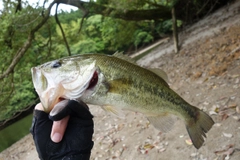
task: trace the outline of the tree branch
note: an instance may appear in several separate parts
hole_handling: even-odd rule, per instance
[[[8,99],[10,99],[12,94],[14,90],[14,77],[12,74],[11,76],[10,79],[11,77],[10,85],[11,89],[10,90],[8,94],[7,92],[7,96],[4,98],[2,99],[4,100],[0,101],[0,105],[2,106]],[[3,88],[7,86],[2,85],[2,87],[0,95],[1,97],[5,97],[2,95],[4,94],[3,91],[4,89]]]
[[[57,0],[54,0],[49,6],[47,10],[47,11],[46,15],[39,24],[30,31],[29,35],[27,40],[23,45],[17,52],[11,63],[3,74],[0,75],[0,80],[1,80],[6,77],[11,73],[12,73],[15,67],[20,60],[29,48],[30,48],[32,41],[34,37],[35,32],[37,32],[45,23],[48,20],[52,6],[56,3]]]
[[[100,14],[104,16],[108,16],[109,17],[122,19],[130,21],[150,20],[160,19],[164,20],[169,19],[171,19],[171,9],[168,7],[162,5],[158,5],[156,9],[140,10],[119,10],[115,8],[107,7],[94,2],[92,3],[83,1],[75,0],[59,0],[56,2],[60,3],[77,7],[82,10],[86,10],[91,14]]]
[[[27,40],[23,45],[17,52],[11,63],[4,73],[0,75],[0,80],[6,77],[11,73],[12,73],[15,67],[20,60],[28,49],[30,48],[35,32],[37,32],[45,23],[48,20],[51,8],[55,3],[60,4],[60,3],[65,4],[71,5],[77,7],[82,10],[94,12],[94,14],[101,14],[104,16],[108,16],[114,18],[118,18],[126,20],[135,20],[133,21],[148,20],[160,19],[162,20],[167,19],[171,19],[171,11],[168,7],[164,6],[160,6],[159,5],[157,9],[141,10],[119,10],[101,5],[98,4],[94,2],[93,3],[81,1],[79,0],[54,0],[48,7],[46,15],[44,15],[42,21],[35,27],[30,31],[29,35]],[[44,4],[47,1],[45,0]]]
[[[80,25],[78,32],[79,33],[80,33],[83,25],[84,20],[88,14],[88,11],[84,10],[83,11],[83,16],[81,20]]]
[[[18,3],[16,7],[15,13],[17,13],[17,12],[22,10],[22,4],[21,0],[17,0],[18,2]]]
[[[55,14],[55,19],[61,31],[63,38],[64,42],[65,42],[68,53],[69,56],[71,56],[71,53],[70,48],[67,41],[65,34],[62,27],[57,15],[57,11],[59,3],[58,2],[56,7]]]
[[[90,2],[85,2],[78,0],[57,0],[57,3],[60,3],[68,5],[74,6],[82,10],[85,9],[83,6],[84,3],[88,3]]]

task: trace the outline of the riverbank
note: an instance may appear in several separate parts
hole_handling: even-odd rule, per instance
[[[226,159],[239,160],[240,154],[240,54],[240,0],[234,3],[221,9],[194,25],[181,32],[179,36],[182,47],[179,54],[174,54],[173,49],[172,40],[153,49],[150,53],[139,60],[138,63],[149,68],[161,68],[168,74],[170,87],[190,103],[207,112],[213,118],[216,123],[208,133],[206,141],[202,147],[198,150],[193,147],[189,141],[189,137],[182,121],[178,121],[170,132],[166,134],[160,132],[153,127],[142,114],[130,112],[126,112],[126,119],[120,119],[108,114],[97,106],[90,106],[90,110],[95,117],[94,120],[95,125],[94,132],[94,146],[91,157],[92,160],[108,160],[112,159],[123,160],[130,160],[135,159],[142,160],[146,159],[155,160],[173,160],[177,159],[196,160],[221,160]],[[11,160],[33,160],[38,159],[31,135],[28,135],[4,151],[0,153],[0,160],[10,159]]]

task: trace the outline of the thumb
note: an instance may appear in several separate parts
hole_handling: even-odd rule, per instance
[[[51,138],[53,142],[58,143],[61,141],[64,135],[66,128],[68,124],[69,116],[67,116],[62,119],[58,121],[54,121],[53,124],[51,134]]]

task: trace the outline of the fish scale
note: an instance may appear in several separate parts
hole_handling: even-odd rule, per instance
[[[128,96],[136,94],[139,99],[142,99],[139,104],[145,104],[149,106],[150,106],[151,102],[156,106],[163,106],[161,107],[154,107],[150,108],[151,110],[155,109],[159,109],[162,110],[166,106],[165,101],[168,103],[169,102],[176,105],[181,104],[184,108],[183,104],[189,105],[180,97],[174,92],[173,91],[169,89],[168,85],[164,82],[162,78],[151,72],[134,64],[128,62],[114,57],[108,57],[107,62],[105,56],[99,55],[95,55],[94,59],[97,59],[96,64],[104,74],[106,78],[107,81],[111,81],[115,79],[121,79],[131,81],[131,89],[129,89],[129,85],[127,86],[128,88],[123,88],[121,85],[116,91],[121,92],[127,94]],[[154,99],[158,101],[157,103],[152,101],[145,98],[144,97],[148,95],[146,94],[150,95],[147,97],[154,97],[151,99]],[[130,105],[134,106],[139,107],[137,106],[135,101],[135,103]],[[142,77],[141,81],[138,80],[140,75]],[[128,71],[129,73],[130,74],[125,73]],[[131,70],[126,70],[130,68]],[[118,71],[120,72],[116,72],[116,69]],[[102,96],[100,95],[95,95],[98,96]],[[158,98],[161,97],[161,99]],[[144,94],[139,94],[142,93]],[[143,102],[146,101],[145,103]],[[163,103],[165,104],[160,104]]]
[[[76,79],[76,88],[81,88],[83,84],[91,86],[90,88],[85,90],[77,99],[89,104],[100,105],[103,109],[119,116],[123,116],[122,110],[127,110],[139,112],[145,115],[153,126],[162,131],[168,131],[172,126],[174,122],[174,115],[180,118],[184,121],[185,125],[193,144],[197,149],[201,147],[204,142],[205,133],[208,132],[214,123],[211,117],[196,107],[192,106],[171,89],[165,80],[166,78],[165,73],[162,71],[154,69],[146,69],[137,65],[130,58],[119,53],[117,53],[112,56],[100,54],[91,54],[77,55],[60,59],[55,62],[61,63],[61,65],[57,64],[54,68],[49,65],[42,64],[44,65],[33,68],[33,83],[38,87],[36,83],[42,81],[36,78],[43,76],[37,76],[34,74],[41,74],[47,71],[54,75],[58,75],[64,78],[61,82],[67,81],[72,74],[68,69],[72,67],[80,70],[79,76]],[[68,99],[75,99],[72,97],[68,97],[68,95],[74,95],[78,90],[73,91],[67,88],[68,84],[60,84],[60,82],[48,82],[56,85],[56,91],[58,86],[66,86],[60,92],[56,93],[59,98],[64,97]],[[96,72],[98,77],[96,85],[92,87],[90,83],[92,81],[90,76],[94,77]],[[45,89],[37,89],[39,96],[46,97],[41,95],[41,91]],[[42,99],[46,105],[47,99]],[[52,79],[51,77],[46,77],[43,79]],[[54,65],[54,61],[48,63]],[[60,66],[57,69],[56,66]]]

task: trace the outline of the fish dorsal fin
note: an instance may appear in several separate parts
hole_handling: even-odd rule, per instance
[[[165,132],[165,133],[170,131],[172,128],[176,120],[176,117],[170,114],[166,113],[164,114],[163,114],[155,116],[148,116],[147,118],[152,125],[156,128],[163,132]]]
[[[131,63],[136,64],[136,62],[130,57],[123,54],[123,52],[118,52],[118,51],[114,53],[113,56],[123,60],[127,61]]]
[[[158,68],[149,68],[151,69],[147,69],[154,73],[160,77],[164,80],[166,80],[164,81],[168,83],[169,82],[168,77],[166,73],[167,72],[165,72],[162,70]]]
[[[120,118],[125,118],[125,114],[123,113],[122,109],[109,105],[105,105],[101,107],[106,111],[109,112],[114,115]]]

